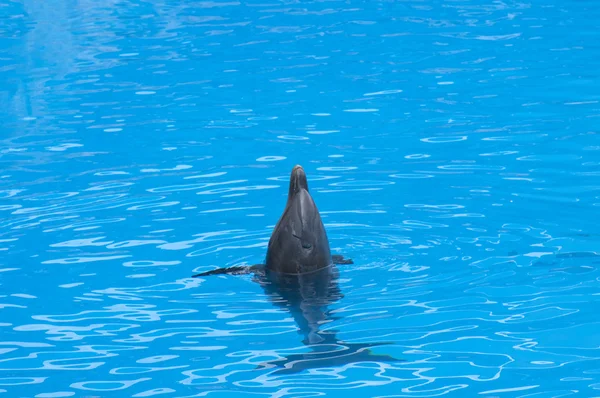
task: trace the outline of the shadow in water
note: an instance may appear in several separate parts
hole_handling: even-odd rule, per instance
[[[303,337],[303,343],[310,348],[310,352],[290,355],[284,358],[263,363],[259,368],[282,367],[276,373],[295,373],[312,368],[327,368],[360,362],[399,362],[403,360],[386,355],[374,354],[369,350],[373,347],[392,344],[391,342],[369,343],[346,343],[338,339],[335,330],[321,331],[320,326],[341,318],[330,315],[328,307],[344,297],[338,283],[338,269],[333,265],[309,274],[297,275],[281,274],[269,272],[260,272],[255,274],[254,281],[260,284],[273,304],[290,312],[298,327],[298,331]]]

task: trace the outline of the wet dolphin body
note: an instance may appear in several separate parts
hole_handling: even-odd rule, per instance
[[[310,273],[329,267],[333,264],[353,264],[353,261],[340,255],[331,255],[328,238],[318,210],[314,201],[308,190],[307,178],[303,168],[297,164],[291,172],[288,199],[284,211],[273,231],[269,242],[266,257],[266,263],[249,266],[238,266],[216,269],[192,276],[196,277],[223,274],[244,274],[263,271],[297,275]]]
[[[281,366],[285,368],[284,372],[297,372],[307,368],[322,366],[328,367],[361,361],[399,361],[387,355],[375,355],[370,352],[369,348],[390,343],[345,343],[338,340],[335,329],[324,332],[319,330],[322,325],[338,318],[331,316],[328,306],[336,302],[343,297],[338,284],[338,271],[334,264],[353,264],[353,261],[340,255],[331,255],[328,238],[318,210],[308,190],[306,174],[301,166],[295,166],[291,172],[288,199],[283,213],[273,231],[268,246],[265,264],[221,268],[201,273],[194,276],[255,274],[254,281],[259,283],[270,300],[274,305],[290,312],[296,323],[299,332],[303,337],[303,343],[311,348],[311,352],[289,355],[285,358],[264,363],[263,367]]]

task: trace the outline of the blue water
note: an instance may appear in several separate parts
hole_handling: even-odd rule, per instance
[[[600,113],[600,5],[590,1],[293,1],[289,0],[211,1],[20,1],[0,3],[0,392],[6,397],[377,397],[600,397],[599,307]],[[333,252],[353,259],[354,264],[339,266],[339,293],[321,313],[320,333],[333,333],[337,344],[324,346],[318,361],[291,363],[311,350],[293,313],[248,275],[190,278],[191,274],[219,267],[262,262],[271,231],[285,205],[289,173],[295,164],[304,165],[312,194],[322,214]],[[338,355],[353,344],[381,344],[362,354],[398,360],[355,361]]]

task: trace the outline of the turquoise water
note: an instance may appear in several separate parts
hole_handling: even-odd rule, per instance
[[[6,397],[314,397],[529,397],[600,396],[599,269],[600,152],[599,5],[588,1],[273,1],[23,1],[0,3],[0,392]],[[311,358],[297,299],[264,290],[250,275],[189,278],[194,273],[224,266],[262,262],[271,231],[285,205],[288,175],[295,164],[302,164],[329,235],[332,252],[354,259],[354,265],[339,265],[339,280],[325,307],[310,307],[326,343]]]

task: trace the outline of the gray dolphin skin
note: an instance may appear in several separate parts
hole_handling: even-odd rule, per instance
[[[272,234],[269,244],[266,259],[266,268],[271,271],[287,274],[304,274],[314,272],[327,267],[334,263],[352,264],[352,260],[344,260],[342,256],[331,256],[328,238],[317,207],[308,190],[307,178],[303,168],[297,164],[291,172],[288,200],[284,211]]]
[[[194,275],[196,277],[224,274],[237,275],[263,271],[297,275],[314,272],[329,267],[333,264],[353,264],[353,261],[340,255],[331,255],[328,238],[317,207],[309,192],[307,178],[304,170],[300,165],[296,165],[291,172],[288,197],[284,211],[273,231],[269,242],[266,257],[266,264],[259,264],[251,266],[237,266],[226,268],[221,268]]]
[[[332,315],[328,307],[343,298],[338,281],[337,264],[353,264],[353,261],[340,255],[331,255],[327,235],[318,210],[314,201],[309,192],[306,174],[301,166],[295,166],[291,172],[288,199],[283,213],[273,231],[268,246],[265,264],[221,268],[194,275],[196,277],[227,274],[231,275],[254,274],[254,281],[260,285],[268,298],[275,306],[287,311],[292,315],[304,344],[312,349],[309,353],[295,354],[259,364],[258,368],[278,368],[277,373],[295,373],[315,367],[330,367],[359,362],[397,362],[401,360],[385,355],[371,354],[370,348],[391,343],[346,343],[338,340],[335,330],[319,331],[320,327],[339,318]]]

